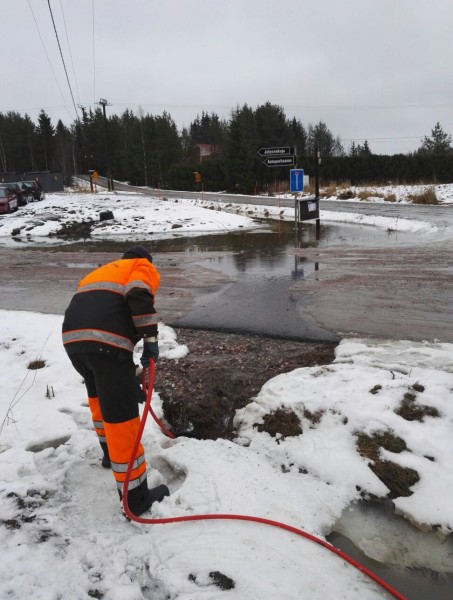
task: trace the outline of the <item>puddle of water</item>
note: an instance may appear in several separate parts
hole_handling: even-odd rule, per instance
[[[231,276],[234,281],[217,292],[199,299],[191,312],[176,322],[175,326],[220,330],[241,333],[251,333],[307,341],[339,341],[339,337],[332,332],[320,328],[313,319],[305,313],[302,300],[291,289],[295,280],[304,278],[319,269],[319,264],[294,255],[292,251],[296,245],[301,248],[345,244],[350,245],[354,243],[367,246],[389,246],[389,234],[385,231],[363,226],[323,225],[318,233],[315,224],[301,227],[297,239],[292,224],[278,223],[272,231],[244,232],[225,235],[207,236],[195,239],[164,240],[153,243],[153,252],[163,252],[168,251],[195,254],[201,265],[220,270],[224,274]],[[206,256],[207,252],[215,251],[216,255]],[[398,236],[406,240],[408,236]]]
[[[430,597],[439,600],[450,600],[453,596],[453,539],[449,538],[442,540],[433,533],[423,533],[403,518],[394,514],[392,504],[385,505],[379,504],[361,503],[344,511],[332,534],[327,537],[328,541],[369,569],[411,600],[425,600]]]
[[[124,251],[133,244],[143,244],[154,252],[180,252],[237,251],[254,248],[273,247],[283,245],[294,245],[295,235],[293,221],[272,221],[263,223],[262,227],[256,229],[197,235],[193,233],[189,235],[174,233],[171,237],[161,238],[156,235],[142,239],[136,236],[117,236],[103,239],[89,238],[76,240],[54,239],[54,244],[49,249],[49,239],[42,243],[38,240],[28,240],[29,246],[62,251],[71,251],[79,249],[86,251],[104,251],[119,252]],[[366,247],[397,245],[408,243],[418,243],[420,239],[419,233],[390,231],[384,228],[355,224],[322,222],[318,233],[314,221],[299,224],[298,247],[316,246],[323,247],[350,245],[360,245]]]
[[[228,275],[239,276],[246,273],[248,277],[254,275],[268,278],[278,276],[295,279],[303,277],[319,267],[312,263],[308,263],[304,257],[294,257],[291,250],[295,248],[322,247],[353,245],[368,247],[376,247],[412,243],[418,239],[412,233],[388,232],[384,229],[369,226],[338,224],[322,224],[318,233],[314,223],[302,225],[296,240],[293,223],[282,222],[265,231],[249,231],[210,235],[193,238],[176,238],[151,242],[151,252],[180,252],[200,255],[200,260],[206,252],[222,252],[235,254],[209,258],[209,266],[217,268]]]
[[[375,227],[356,225],[322,223],[318,231],[314,222],[301,225],[296,239],[293,222],[275,222],[264,224],[260,229],[188,237],[176,234],[169,239],[146,240],[142,243],[154,253],[178,253],[189,255],[201,265],[216,269],[232,278],[234,283],[224,286],[219,292],[199,298],[192,311],[182,319],[169,325],[196,328],[213,329],[241,333],[252,333],[297,340],[316,341],[339,341],[338,335],[318,327],[314,320],[305,313],[302,303],[291,290],[294,281],[308,276],[320,268],[318,264],[293,255],[294,248],[354,245],[378,247],[408,243],[415,239],[414,235],[391,232]],[[110,239],[101,241],[91,240],[61,247],[61,250],[110,251],[121,255],[132,243]]]

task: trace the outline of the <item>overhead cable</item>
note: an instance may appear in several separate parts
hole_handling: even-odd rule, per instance
[[[94,0],[92,0],[92,49],[93,71],[93,94],[94,104],[96,104],[96,68],[95,45],[95,13]]]
[[[60,4],[63,21],[66,37],[71,63],[73,75],[77,93],[77,96],[80,104],[80,97],[77,80],[75,69],[74,65],[69,37],[67,29],[62,0],[60,0]]]
[[[76,116],[77,120],[80,120],[72,89],[69,79],[67,70],[62,51],[57,30],[56,27],[50,2],[50,0],[48,0],[48,5],[53,25],[55,34],[57,41],[60,54],[64,69],[67,81],[71,96]]]
[[[54,70],[48,54],[37,22],[36,18],[29,0],[27,0],[31,12],[34,20],[39,37],[41,41],[44,52],[55,80],[57,86],[62,97],[64,103],[64,107],[67,113],[70,120],[72,117],[67,107],[65,98],[60,86]]]

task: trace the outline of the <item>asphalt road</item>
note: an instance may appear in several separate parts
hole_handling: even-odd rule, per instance
[[[368,215],[383,216],[391,218],[401,218],[429,222],[441,228],[453,225],[453,204],[437,205],[426,205],[391,203],[369,203],[357,201],[344,201],[321,199],[320,204],[320,210],[346,212]],[[194,192],[167,190],[159,190],[147,187],[137,187],[115,182],[115,191],[134,191],[146,195],[167,197],[211,200],[224,203],[251,204],[257,204],[265,206],[275,206],[278,201],[282,207],[294,207],[294,199],[289,199],[272,197],[208,192]],[[106,178],[99,177],[98,183],[106,186]],[[86,179],[88,177],[78,176]]]
[[[378,248],[341,245],[290,250],[318,268],[308,275],[291,283],[279,297],[279,303],[294,308],[279,312],[278,319],[288,319],[281,325],[285,336],[303,339],[306,331],[307,339],[324,341],[339,336],[350,335],[397,339],[453,341],[453,241],[443,234],[432,240],[425,234],[417,245]],[[78,281],[93,267],[118,257],[114,253],[48,249],[0,248],[0,308],[63,314]],[[208,255],[204,255],[204,262],[200,266],[200,258],[189,253],[162,253],[154,256],[163,277],[158,300],[159,317],[166,323],[190,325],[197,321],[197,313],[204,299],[215,297],[215,293],[234,299],[235,290],[248,290],[253,305],[253,294],[260,294],[239,276],[233,277],[211,267]],[[443,227],[453,224],[453,211],[448,207],[420,207],[368,204],[359,204],[361,210],[376,214],[375,210],[392,211],[398,209],[405,218],[415,215],[421,220],[436,222]],[[335,209],[351,211],[351,203],[335,203]],[[210,327],[219,320],[209,318],[204,326]],[[273,301],[272,316],[277,308]],[[242,199],[251,204],[252,198]],[[259,332],[263,334],[264,321]]]

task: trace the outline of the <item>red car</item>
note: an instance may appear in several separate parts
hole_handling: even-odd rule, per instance
[[[28,198],[22,187],[21,183],[13,182],[15,183],[8,183],[2,184],[2,188],[3,187],[7,188],[10,192],[15,194],[17,198],[18,204],[19,207],[27,205],[28,201]]]
[[[18,210],[18,202],[16,194],[12,192],[5,187],[0,185],[0,214],[10,213]]]

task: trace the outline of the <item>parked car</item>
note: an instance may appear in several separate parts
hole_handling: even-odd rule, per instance
[[[9,191],[6,187],[0,186],[0,214],[10,213],[18,210],[18,203],[16,194]]]
[[[22,190],[23,194],[27,199],[28,202],[33,202],[34,198],[33,196],[34,182],[25,181],[21,181],[20,183]]]
[[[7,189],[16,194],[17,199],[18,203],[18,206],[24,206],[28,204],[29,198],[28,194],[24,192],[22,186],[22,182],[15,182],[13,183],[7,183],[3,184]]]
[[[22,188],[30,201],[39,201],[45,199],[45,194],[42,188],[42,186],[35,181],[22,181],[21,184]]]

